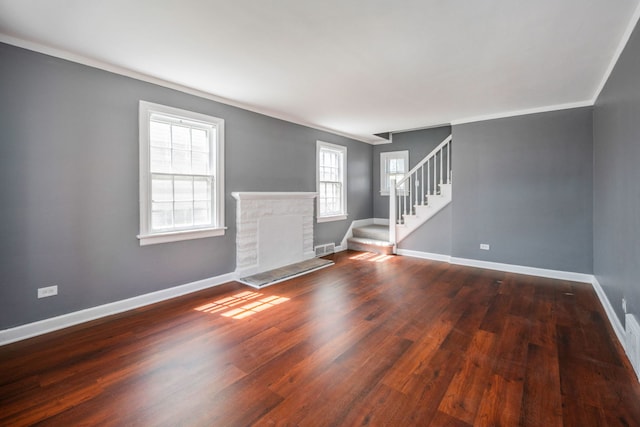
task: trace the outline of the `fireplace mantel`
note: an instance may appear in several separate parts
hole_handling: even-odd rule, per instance
[[[231,192],[232,196],[237,200],[271,200],[294,199],[300,199],[315,198],[318,194],[315,192]]]

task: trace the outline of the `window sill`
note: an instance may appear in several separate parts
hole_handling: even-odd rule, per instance
[[[348,215],[344,214],[342,215],[327,216],[321,217],[317,217],[317,223],[331,222],[332,221],[346,220]]]
[[[140,241],[140,246],[172,242],[195,239],[219,236],[223,236],[225,233],[226,227],[219,228],[194,230],[178,231],[174,232],[139,235],[137,237]]]

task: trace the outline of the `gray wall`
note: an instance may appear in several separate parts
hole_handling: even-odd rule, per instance
[[[435,148],[435,147],[451,134],[451,126],[442,126],[442,127],[397,133],[393,133],[393,143],[389,144],[374,145],[373,152],[373,212],[375,218],[388,218],[389,206],[389,196],[384,196],[380,195],[380,153],[387,152],[408,150],[410,167],[411,169]]]
[[[340,242],[352,220],[372,217],[372,147],[363,143],[261,115],[151,84],[6,45],[0,44],[0,183],[0,329],[6,328],[231,272],[235,269],[235,204],[229,193],[233,191],[315,191],[315,152],[317,139],[348,146],[348,220],[315,225],[316,243]],[[225,236],[141,247],[136,237],[139,230],[138,184],[138,103],[140,99],[224,118],[226,127],[226,214],[228,230]],[[36,300],[36,288],[54,284],[59,285],[59,296]]]
[[[636,28],[597,101],[594,108],[594,273],[624,326],[624,317],[621,306],[621,298],[626,298],[628,311],[640,317],[640,123],[640,31]]]
[[[452,232],[452,204],[449,204],[403,240],[399,243],[398,248],[403,249],[442,255],[451,256]]]
[[[586,273],[592,273],[592,160],[593,152],[592,129],[592,111],[589,107],[464,124],[453,127],[453,159],[455,163],[453,185],[453,213],[452,256],[457,257],[550,269]],[[480,243],[491,244],[491,251],[479,250]]]

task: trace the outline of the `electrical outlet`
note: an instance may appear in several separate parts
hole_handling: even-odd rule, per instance
[[[58,293],[58,285],[53,285],[55,286],[51,286],[42,288],[38,288],[37,293],[38,298],[43,298],[57,295]]]
[[[622,307],[623,313],[627,314],[627,305],[626,300],[623,296],[622,301]]]
[[[490,250],[490,245],[488,244],[480,244],[480,249],[483,250]]]

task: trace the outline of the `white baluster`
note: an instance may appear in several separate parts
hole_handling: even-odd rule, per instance
[[[422,191],[421,192],[421,205],[424,205],[424,196],[425,198],[424,189],[424,163],[421,167],[421,181],[420,181],[423,187]]]
[[[427,188],[426,188],[428,196],[432,195],[431,194],[430,190],[431,186],[430,187],[431,177],[430,165],[431,161],[430,158],[427,162]],[[427,199],[427,203],[429,202]]]
[[[440,182],[439,180],[440,186],[443,182],[443,151],[444,150],[440,149]]]
[[[408,207],[407,199],[406,186],[406,180],[404,184],[403,196],[404,212],[406,216],[408,213],[407,209]]]
[[[447,145],[447,183],[451,184],[451,179],[450,175],[451,169],[450,159],[451,155],[451,145],[450,141]]]
[[[409,201],[409,210],[410,214],[413,214],[414,198],[414,193],[412,184],[413,178],[413,176],[410,176],[408,181]]]
[[[395,181],[391,180],[390,193],[389,218],[389,234],[390,242],[396,244],[396,237],[395,233],[396,229],[397,219],[396,192]]]

